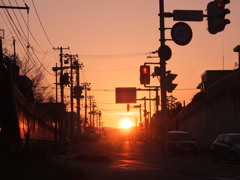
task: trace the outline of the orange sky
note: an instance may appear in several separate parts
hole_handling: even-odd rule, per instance
[[[143,88],[139,82],[139,67],[145,62],[158,62],[158,59],[147,59],[148,53],[159,48],[159,0],[75,0],[70,1],[62,0],[51,0],[45,1],[25,0],[26,4],[30,7],[29,22],[30,30],[35,39],[30,35],[30,44],[32,48],[31,53],[35,53],[38,56],[39,60],[49,72],[45,72],[46,80],[44,86],[52,85],[52,93],[55,93],[54,86],[55,78],[51,69],[57,62],[59,65],[59,51],[53,51],[52,47],[70,47],[70,51],[65,52],[79,55],[79,59],[84,65],[81,75],[81,82],[91,82],[91,92],[88,93],[94,96],[98,109],[103,113],[102,119],[105,126],[119,126],[120,120],[129,116],[134,123],[136,119],[139,121],[139,114],[137,109],[131,109],[131,112],[126,112],[126,105],[115,104],[115,87],[134,87]],[[192,41],[187,46],[179,46],[171,41],[167,41],[167,45],[171,47],[173,53],[172,57],[167,63],[167,69],[178,75],[174,82],[178,84],[177,88],[172,94],[181,102],[185,101],[189,103],[194,94],[197,92],[196,87],[201,80],[201,75],[205,70],[228,69],[233,69],[235,64],[238,60],[237,54],[233,52],[233,48],[239,44],[240,12],[239,14],[240,1],[236,0],[232,0],[227,7],[232,11],[227,17],[231,20],[231,24],[226,26],[225,31],[214,35],[209,34],[207,30],[207,22],[205,17],[203,22],[186,22],[191,26],[193,33]],[[17,53],[22,57],[26,57],[26,53],[21,45],[19,41],[26,45],[26,43],[21,36],[25,33],[27,37],[27,28],[23,21],[23,16],[26,22],[28,17],[25,10],[20,11],[18,10],[13,11],[9,10],[14,23],[6,17],[6,12],[1,8],[1,25],[5,32],[4,46],[12,49],[11,41],[13,36],[17,39]],[[204,10],[204,15],[209,0],[165,0],[165,12],[171,12],[175,9]],[[15,6],[17,1],[19,6],[24,6],[24,1],[18,0],[11,0],[11,5]],[[166,27],[171,27],[175,22],[170,18],[166,18]],[[1,1],[1,5],[10,5],[8,0]],[[151,85],[159,85],[156,78],[152,81]],[[166,29],[166,38],[170,38],[170,31]],[[145,94],[138,93],[138,98],[142,98]],[[17,28],[19,32],[17,36],[21,37],[18,39],[15,33]],[[37,17],[36,10],[41,21]],[[155,66],[151,66],[152,72]],[[36,60],[39,67],[40,63]],[[139,101],[138,104],[143,102]]]

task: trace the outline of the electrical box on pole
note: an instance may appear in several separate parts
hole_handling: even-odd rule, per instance
[[[230,13],[230,11],[229,9],[225,9],[225,5],[230,3],[230,0],[215,0],[209,3],[208,2],[207,8],[208,26],[208,30],[210,34],[215,34],[224,30],[226,25],[231,23],[229,19],[225,19],[225,16]]]

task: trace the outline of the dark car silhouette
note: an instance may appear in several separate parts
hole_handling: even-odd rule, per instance
[[[170,153],[175,154],[180,154],[182,155],[187,154],[191,154],[195,156],[197,155],[198,151],[198,147],[196,142],[188,132],[184,131],[168,131],[168,149]]]
[[[233,163],[235,163],[240,160],[240,133],[227,133],[225,134],[220,134],[213,143],[211,148],[213,156],[213,161],[216,162],[219,160],[229,160]]]

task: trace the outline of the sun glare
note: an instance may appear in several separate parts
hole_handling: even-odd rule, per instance
[[[129,120],[126,119],[121,122],[121,126],[122,128],[127,129],[132,127],[132,122]]]

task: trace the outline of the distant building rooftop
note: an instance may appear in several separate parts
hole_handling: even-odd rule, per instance
[[[213,84],[227,75],[228,75],[236,71],[234,70],[207,70],[201,75],[202,81],[197,87],[197,89],[201,89],[201,91],[204,91]]]

